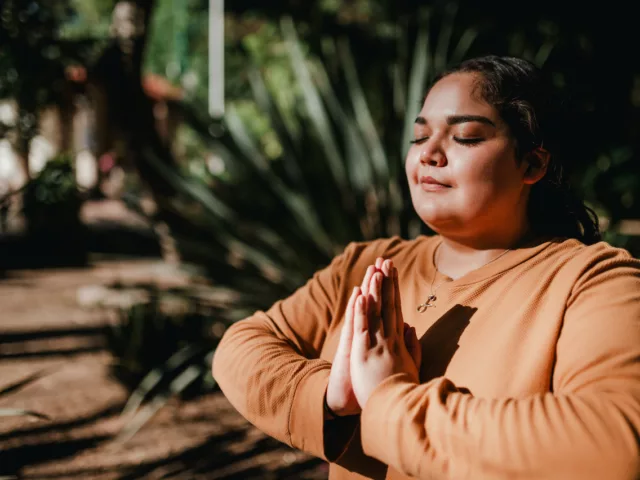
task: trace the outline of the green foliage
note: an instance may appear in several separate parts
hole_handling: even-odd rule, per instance
[[[61,54],[59,47],[55,44],[58,22],[67,12],[65,2],[57,2],[55,7],[44,7],[38,2],[25,2],[13,0],[6,0],[0,7],[0,44],[4,45],[0,52],[0,98],[12,96],[18,91],[22,91],[24,82],[30,84],[39,83],[39,89],[31,91],[31,95],[45,99],[50,95],[55,85],[45,85],[42,79],[50,80],[59,78],[60,72],[54,60]],[[27,73],[33,73],[35,78],[29,78]]]
[[[21,104],[39,106],[58,101],[65,81],[64,66],[68,62],[86,60],[94,44],[90,39],[75,40],[63,39],[61,33],[61,26],[71,22],[74,12],[68,0],[53,3],[36,1],[5,0],[0,7],[0,78],[0,98],[17,98]]]
[[[67,154],[63,154],[51,159],[40,172],[23,187],[23,205],[22,210],[31,231],[37,231],[55,228],[61,230],[79,225],[79,212],[82,201],[82,196],[76,185],[75,174],[73,166],[73,157]]]
[[[18,120],[16,125],[3,125],[0,121],[0,139],[11,132],[13,147],[24,157],[28,156],[29,142],[37,133],[40,110],[45,106],[53,104],[63,105],[67,101],[70,87],[65,75],[65,66],[72,63],[87,63],[96,50],[96,42],[91,38],[63,38],[61,26],[71,21],[75,11],[70,7],[70,0],[52,2],[13,0],[5,0],[0,5],[0,79],[0,99],[14,99],[18,104]]]
[[[152,72],[163,76],[173,83],[182,85],[188,99],[192,101],[207,103],[208,85],[206,80],[208,76],[208,16],[201,0],[187,0],[178,2],[171,0],[157,0],[154,5],[153,14],[149,27],[149,34],[143,68],[146,72]]]
[[[203,312],[201,306],[186,294],[178,289],[163,291],[152,285],[136,286],[145,289],[148,299],[142,302],[136,302],[119,310],[119,320],[108,333],[108,346],[118,359],[115,369],[116,376],[132,389],[154,368],[167,362],[171,356],[186,346],[196,351],[210,346],[212,342],[210,331],[212,322],[209,316]],[[116,285],[116,290],[124,287]],[[197,344],[201,348],[194,348]]]
[[[129,440],[173,395],[187,397],[211,390],[216,385],[211,375],[212,347],[217,344],[222,326],[212,320],[221,292],[203,288],[173,289],[162,291],[152,285],[137,285],[147,292],[147,300],[121,309],[119,319],[108,333],[108,346],[119,361],[114,365],[114,375],[133,391],[122,413],[126,420],[126,425],[116,438],[117,442]],[[115,289],[125,288],[116,284]],[[204,302],[203,295],[209,299]]]
[[[70,39],[77,39],[92,38],[106,40],[109,36],[112,10],[116,3],[114,0],[70,0],[70,8],[71,12],[59,26],[59,33],[61,38]]]
[[[235,103],[229,106],[220,137],[213,137],[196,112],[187,110],[185,121],[205,138],[225,168],[225,177],[215,173],[204,181],[167,168],[151,155],[147,159],[182,196],[173,202],[171,228],[184,260],[204,267],[215,285],[224,285],[237,293],[238,303],[222,313],[224,321],[235,321],[291,293],[349,242],[394,235],[415,236],[421,232],[422,224],[413,212],[402,165],[413,123],[428,81],[442,68],[463,55],[473,40],[469,32],[454,33],[455,11],[422,11],[422,21],[413,31],[397,27],[396,36],[385,41],[405,45],[385,46],[405,53],[394,57],[374,80],[360,77],[363,56],[345,36],[325,39],[329,54],[324,58],[308,56],[291,20],[284,17],[276,35],[282,39],[288,65],[279,67],[285,76],[290,71],[292,85],[287,92],[296,100],[283,104],[265,76],[271,70],[258,68],[260,55],[245,47],[248,81],[261,117],[247,117]],[[440,27],[434,41],[430,38],[430,18]],[[266,125],[256,128],[254,123],[266,121]]]
[[[75,179],[73,156],[68,154],[64,154],[56,157],[47,162],[44,167],[25,188],[25,193],[29,203],[32,201],[39,204],[49,205],[75,203],[79,197]]]
[[[31,252],[26,264],[41,266],[54,266],[85,265],[87,261],[87,228],[80,219],[80,210],[85,197],[76,186],[72,157],[68,155],[61,155],[49,161],[39,173],[14,194],[22,193],[22,213],[26,222],[25,247]]]

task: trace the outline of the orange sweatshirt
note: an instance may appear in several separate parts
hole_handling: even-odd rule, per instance
[[[575,240],[552,240],[511,251],[502,257],[453,281],[439,274],[436,307],[419,314],[415,307],[426,300],[435,269],[432,256],[441,237],[422,237],[409,241],[396,238],[352,244],[290,297],[233,325],[225,334],[213,359],[213,374],[230,403],[255,426],[284,443],[331,462],[329,479],[577,479],[634,479],[640,476],[640,261],[603,242],[588,247]],[[411,382],[404,373],[389,377],[375,389],[360,415],[323,421],[323,401],[349,295],[377,256],[391,258],[398,269],[404,320],[416,329],[423,351],[420,385]]]

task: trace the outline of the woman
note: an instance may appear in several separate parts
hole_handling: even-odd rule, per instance
[[[638,440],[640,420],[640,263],[626,252],[599,241],[597,222],[586,208],[568,194],[549,128],[552,107],[539,70],[523,60],[493,56],[470,60],[441,76],[430,89],[415,124],[414,138],[406,160],[406,172],[416,213],[438,234],[409,241],[395,238],[352,244],[292,296],[234,325],[223,337],[214,359],[213,372],[227,398],[247,419],[272,437],[331,462],[329,479],[403,478],[542,479],[632,479],[640,474]]]

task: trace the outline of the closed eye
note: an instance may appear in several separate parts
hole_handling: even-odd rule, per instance
[[[479,137],[473,138],[462,138],[454,137],[454,140],[458,143],[464,145],[476,145],[483,141],[484,139]]]
[[[462,145],[474,145],[478,144],[485,139],[480,137],[468,138],[463,138],[453,137],[454,141]],[[425,136],[417,139],[411,140],[410,141],[411,144],[418,144],[423,142],[429,140],[430,137]]]

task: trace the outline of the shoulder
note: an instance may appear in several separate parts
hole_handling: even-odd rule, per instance
[[[625,249],[613,246],[605,241],[601,241],[591,245],[586,245],[575,239],[556,240],[551,245],[548,253],[551,261],[559,263],[558,267],[564,278],[572,284],[572,297],[596,286],[608,285],[612,287],[611,295],[617,295],[615,289],[619,289],[624,285],[625,289],[640,289],[640,260],[635,258]]]
[[[547,253],[550,257],[550,260],[561,263],[566,268],[577,271],[575,273],[586,273],[595,269],[600,269],[618,266],[628,266],[634,268],[640,268],[640,261],[632,256],[626,249],[615,247],[604,241],[601,241],[591,245],[586,245],[578,240],[574,239],[555,239],[551,244]]]

